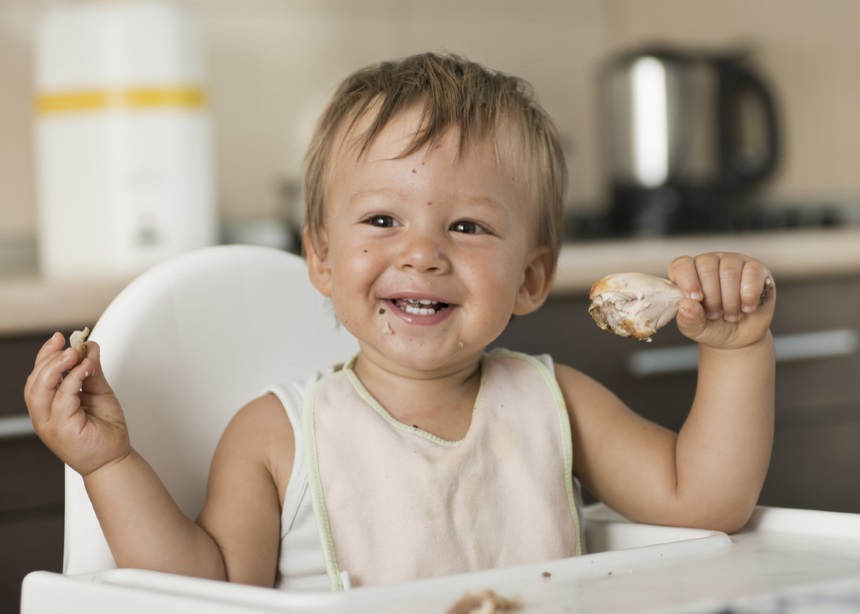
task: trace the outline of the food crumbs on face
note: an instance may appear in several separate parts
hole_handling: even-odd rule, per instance
[[[83,331],[77,330],[73,331],[69,339],[71,347],[75,348],[81,358],[86,357],[86,348],[85,343],[87,338],[90,333],[90,329],[86,326]]]
[[[384,324],[383,329],[383,333],[389,335],[393,335],[394,331],[391,327],[388,321],[387,320]]]
[[[516,597],[508,599],[501,597],[490,590],[486,590],[477,595],[469,594],[465,595],[448,610],[447,614],[491,614],[502,612],[520,610],[523,608],[522,598]]]
[[[383,315],[385,313],[385,309],[384,308],[380,308],[378,311],[379,316],[380,315]]]

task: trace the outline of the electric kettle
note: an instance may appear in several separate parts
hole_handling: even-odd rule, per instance
[[[754,71],[740,51],[704,52],[662,47],[636,50],[613,58],[605,65],[601,75],[603,125],[612,198],[610,221],[615,230],[630,234],[668,234],[683,228],[687,218],[703,215],[703,209],[733,206],[774,171],[778,163],[780,137],[775,97],[763,77]]]

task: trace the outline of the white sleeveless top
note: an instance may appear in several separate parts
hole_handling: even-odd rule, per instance
[[[468,432],[461,441],[448,441],[394,419],[365,389],[351,369],[353,362],[299,386],[269,388],[283,402],[296,434],[296,458],[283,506],[278,587],[285,589],[341,589],[350,586],[368,586],[549,560],[581,554],[578,490],[573,480],[571,439],[567,412],[548,357],[537,358],[496,349],[483,358],[480,387]]]

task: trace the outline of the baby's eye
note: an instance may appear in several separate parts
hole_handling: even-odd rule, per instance
[[[451,225],[450,230],[454,232],[469,234],[473,234],[485,232],[485,229],[477,223],[469,220],[460,220]]]
[[[392,227],[396,225],[396,220],[392,216],[383,214],[378,214],[369,217],[363,221],[365,223],[377,227],[384,228],[388,228]]]

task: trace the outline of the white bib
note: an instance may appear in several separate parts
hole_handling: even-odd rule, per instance
[[[353,586],[368,586],[555,559],[580,554],[579,523],[572,476],[572,451],[569,421],[561,393],[552,372],[536,358],[498,349],[484,356],[479,390],[468,434],[460,441],[451,442],[394,419],[365,389],[352,370],[353,361],[319,382],[306,399],[302,421],[310,490],[332,589],[343,589],[342,572],[347,572]]]

